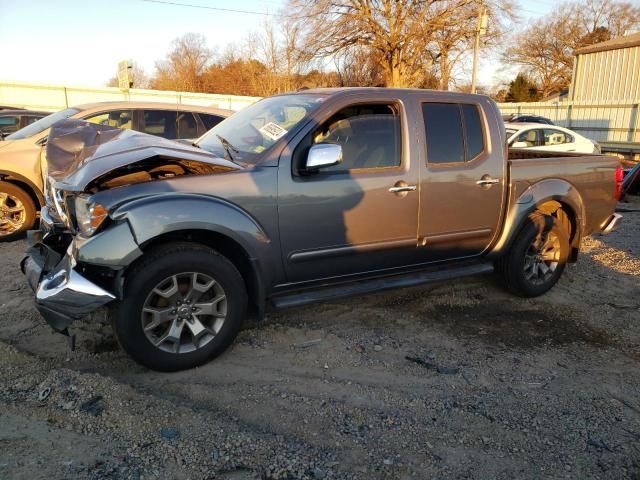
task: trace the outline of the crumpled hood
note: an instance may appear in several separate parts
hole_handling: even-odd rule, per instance
[[[67,119],[58,122],[52,127],[47,141],[46,156],[48,167],[48,177],[52,179],[56,188],[71,191],[84,191],[89,186],[101,189],[183,175],[213,174],[242,169],[239,165],[221,158],[201,149],[162,138],[130,130],[125,130],[75,119]]]

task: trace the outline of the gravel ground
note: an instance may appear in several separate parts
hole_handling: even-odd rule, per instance
[[[172,374],[152,373],[131,362],[118,348],[109,327],[98,323],[77,325],[78,349],[69,351],[64,337],[51,333],[32,306],[32,296],[17,266],[26,245],[22,242],[0,245],[0,262],[4,266],[0,298],[0,479],[114,478],[327,479],[492,478],[640,478],[640,198],[620,206],[626,210],[623,227],[611,236],[585,238],[582,256],[548,295],[527,301],[504,293],[489,276],[339,301],[271,314],[267,321],[246,327],[230,350],[214,362],[194,370]]]

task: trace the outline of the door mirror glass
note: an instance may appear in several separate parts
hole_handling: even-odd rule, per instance
[[[510,146],[513,148],[528,148],[529,146],[527,142],[521,141],[517,141],[519,142],[515,142]]]
[[[311,171],[336,165],[342,162],[343,156],[341,146],[336,144],[320,143],[312,146],[309,151],[306,163],[306,169]]]

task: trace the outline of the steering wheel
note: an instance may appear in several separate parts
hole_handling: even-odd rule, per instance
[[[253,134],[252,135],[246,136],[242,136],[241,139],[244,143],[248,145],[252,145],[254,149],[260,146],[264,147],[264,141],[265,139],[263,135],[255,126],[248,122],[247,126],[254,132],[248,132]]]

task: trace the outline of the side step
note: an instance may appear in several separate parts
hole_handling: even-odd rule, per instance
[[[289,293],[279,295],[272,298],[273,305],[277,308],[284,308],[298,306],[313,303],[393,289],[420,285],[469,276],[490,273],[494,271],[492,263],[477,263],[471,264],[467,263],[460,266],[437,270],[423,270],[415,272],[355,281]]]

